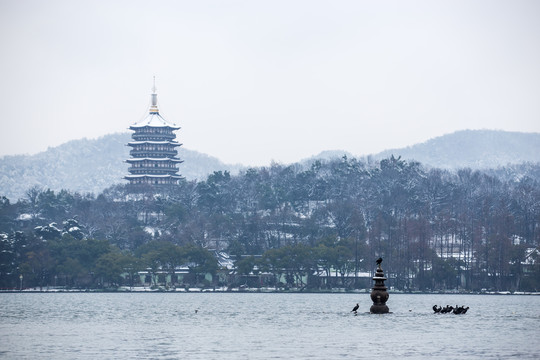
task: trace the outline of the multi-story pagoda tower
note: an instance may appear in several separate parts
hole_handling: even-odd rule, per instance
[[[182,145],[175,141],[176,136],[174,131],[181,129],[174,124],[170,123],[160,116],[157,104],[157,95],[154,81],[153,93],[151,95],[151,103],[149,114],[141,121],[130,126],[129,130],[133,130],[132,139],[127,145],[133,148],[130,152],[131,158],[125,161],[132,165],[128,168],[129,174],[124,177],[133,185],[141,184],[156,185],[170,185],[177,184],[178,180],[182,178],[178,173],[177,164],[184,162],[177,157],[178,152],[175,148]]]

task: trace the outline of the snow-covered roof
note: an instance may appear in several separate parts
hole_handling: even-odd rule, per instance
[[[225,268],[229,270],[235,269],[234,268],[234,262],[227,253],[223,252],[215,251],[214,254],[220,268]]]
[[[166,121],[159,113],[155,112],[151,112],[141,121],[130,126],[130,129],[136,129],[144,127],[169,127],[176,130],[181,129],[173,123]]]

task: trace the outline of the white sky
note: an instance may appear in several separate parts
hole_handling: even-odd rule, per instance
[[[147,112],[154,74],[156,78],[160,112],[166,119],[182,127],[177,138],[187,148],[215,156],[225,162],[249,165],[269,165],[271,161],[290,163],[326,150],[346,150],[358,156],[410,145],[462,129],[496,129],[540,133],[540,1],[455,1],[312,1],[277,0],[259,1],[152,1],[0,0],[0,154],[33,154],[73,139],[97,137],[114,132],[125,132],[131,123],[141,120]]]

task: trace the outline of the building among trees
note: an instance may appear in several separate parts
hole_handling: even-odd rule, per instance
[[[176,137],[174,131],[181,129],[174,124],[167,121],[159,114],[156,89],[154,84],[149,113],[143,120],[130,126],[129,129],[135,131],[132,135],[133,140],[126,145],[132,147],[130,154],[130,159],[126,160],[131,166],[128,168],[129,174],[123,178],[130,181],[130,185],[176,185],[181,177],[178,173],[177,165],[183,161],[177,157],[178,153],[176,148],[182,145],[175,141]]]

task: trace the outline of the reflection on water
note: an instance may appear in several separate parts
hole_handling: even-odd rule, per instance
[[[424,359],[517,358],[538,358],[540,351],[540,296],[434,295],[415,295],[391,294],[388,303],[392,314],[378,315],[367,314],[371,305],[369,294],[257,294],[201,293],[197,294],[145,293],[102,294],[92,293],[51,293],[7,294],[0,294],[0,357],[22,359],[46,358],[63,359],[136,359],[309,359],[357,359],[403,357]],[[467,305],[471,308],[466,315],[443,314],[435,315],[431,309],[435,305]],[[361,305],[357,317],[350,311],[357,302]]]

